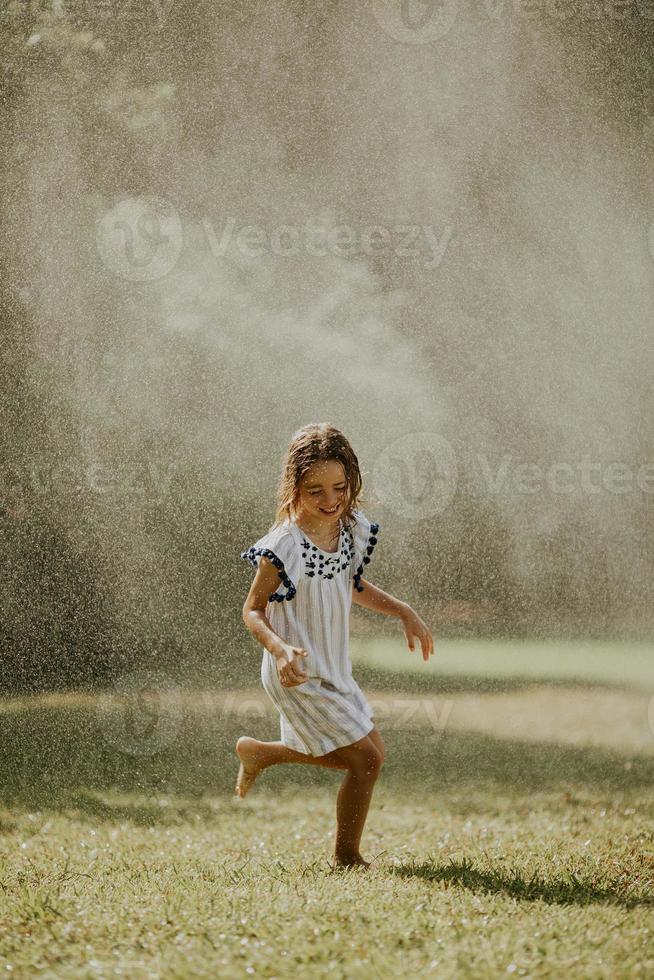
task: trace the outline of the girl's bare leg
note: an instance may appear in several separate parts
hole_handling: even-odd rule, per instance
[[[236,751],[240,761],[240,766],[235,793],[239,797],[243,798],[260,772],[269,766],[277,764],[294,762],[321,766],[334,769],[347,769],[346,763],[331,752],[318,757],[298,752],[286,746],[281,742],[263,742],[247,736],[243,736],[237,740]]]
[[[386,752],[384,743],[381,734],[375,724],[373,728],[368,734],[368,737],[372,740],[382,756],[382,764],[385,760]],[[374,717],[370,719],[374,724]]]
[[[375,740],[368,735],[351,745],[334,751],[336,755],[347,764],[347,772],[339,790],[337,801],[337,833],[335,845],[334,862],[338,865],[370,865],[360,854],[360,842],[375,784],[383,763],[383,753],[378,747]]]
[[[376,725],[369,734],[351,745],[333,751],[322,756],[313,756],[301,753],[287,747],[280,742],[263,742],[244,736],[238,739],[236,752],[240,760],[240,768],[236,789],[236,797],[244,797],[259,773],[269,765],[292,762],[324,766],[330,768],[346,770],[346,775],[339,789],[337,800],[337,835],[335,844],[334,861],[336,865],[347,866],[357,865],[370,866],[360,854],[359,847],[375,783],[385,758],[384,744]]]
[[[333,751],[321,756],[314,756],[298,752],[279,742],[263,742],[243,735],[237,742],[236,752],[240,762],[240,769],[235,792],[239,797],[244,797],[259,773],[270,765],[294,762],[344,770],[349,768],[342,758]],[[367,734],[381,753],[383,763],[385,755],[384,744],[379,731],[376,726]]]

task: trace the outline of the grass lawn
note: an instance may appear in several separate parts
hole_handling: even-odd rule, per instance
[[[437,653],[427,665],[398,639],[353,643],[354,672],[374,708],[389,753],[373,797],[361,848],[372,869],[331,870],[335,799],[342,773],[292,764],[265,770],[244,802],[231,799],[237,768],[233,747],[238,734],[277,739],[279,723],[252,670],[252,687],[229,691],[185,688],[161,699],[154,715],[142,704],[132,712],[96,695],[64,694],[0,701],[2,797],[0,809],[0,975],[15,977],[455,977],[645,978],[654,975],[654,729],[652,657],[644,646],[437,641]]]
[[[419,651],[410,652],[399,628],[398,637],[372,640],[357,639],[352,641],[352,659],[358,663],[388,671],[404,670],[438,678],[439,682],[461,680],[467,686],[472,678],[497,686],[512,682],[521,683],[536,680],[556,683],[595,682],[646,688],[654,692],[654,643],[627,643],[616,641],[562,641],[507,639],[435,639],[435,652],[426,665]]]

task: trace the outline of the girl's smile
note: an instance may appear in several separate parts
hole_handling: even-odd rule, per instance
[[[340,462],[333,459],[314,463],[304,474],[299,487],[299,505],[298,523],[305,528],[307,534],[330,535],[334,536],[340,528],[338,518],[343,509],[345,496],[347,491],[347,482],[343,466]]]

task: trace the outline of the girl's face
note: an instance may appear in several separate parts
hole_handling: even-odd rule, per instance
[[[343,511],[346,497],[347,483],[343,466],[336,460],[327,460],[315,463],[303,474],[300,483],[298,500],[300,515],[303,519],[314,519],[318,522],[331,522],[337,520]]]

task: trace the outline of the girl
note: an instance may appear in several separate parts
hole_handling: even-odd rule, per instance
[[[263,646],[262,685],[279,712],[281,742],[262,742],[244,735],[235,743],[240,763],[234,799],[243,798],[262,769],[277,763],[295,762],[346,770],[337,798],[337,827],[334,864],[369,866],[358,850],[373,790],[386,752],[370,706],[353,677],[348,647],[351,602],[401,619],[410,651],[418,638],[425,662],[433,652],[433,639],[426,625],[410,606],[363,579],[364,566],[370,562],[380,525],[370,522],[357,506],[362,484],[358,460],[347,438],[329,423],[307,425],[295,433],[286,454],[279,486],[276,519],[271,529],[242,554],[257,570],[243,607],[243,621],[250,632]]]

